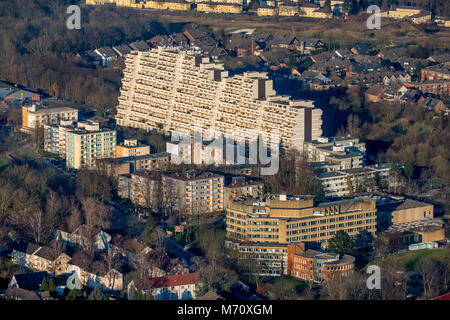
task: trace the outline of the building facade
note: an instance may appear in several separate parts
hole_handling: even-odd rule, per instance
[[[125,139],[123,143],[119,145],[116,145],[115,150],[115,154],[116,158],[128,157],[137,156],[147,155],[150,154],[150,147],[151,146],[138,144],[138,141],[135,139]]]
[[[321,134],[321,109],[315,108],[312,101],[299,100],[295,101],[286,96],[277,96],[272,86],[272,82],[265,73],[249,72],[231,77],[221,64],[213,62],[209,58],[201,57],[192,52],[169,48],[158,47],[147,52],[133,52],[127,56],[116,119],[118,125],[135,127],[149,130],[161,127],[165,132],[185,131],[192,135],[196,129],[206,137],[213,131],[221,133],[237,140],[255,141],[258,134],[266,134],[270,140],[271,133],[277,130],[284,148],[295,147],[302,151],[303,141],[317,139]],[[197,129],[197,124],[201,124],[201,129]]]
[[[25,131],[35,128],[37,126],[42,126],[46,124],[59,124],[63,120],[78,121],[78,110],[73,108],[64,107],[48,108],[40,108],[35,105],[27,107],[22,107],[22,126]]]
[[[116,131],[109,129],[99,127],[98,123],[79,123],[77,129],[72,131],[67,131],[66,164],[67,168],[79,169],[85,167],[94,167],[96,159],[109,158],[115,158],[116,136]]]

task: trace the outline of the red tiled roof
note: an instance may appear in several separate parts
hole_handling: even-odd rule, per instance
[[[450,300],[450,293],[449,293],[436,297],[435,297],[430,300]]]
[[[194,284],[198,283],[199,279],[199,274],[197,273],[191,273],[189,274],[181,274],[156,278],[154,279],[154,283],[153,287],[155,288],[159,288],[177,286],[183,285]]]

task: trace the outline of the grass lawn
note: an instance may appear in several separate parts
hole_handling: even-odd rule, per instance
[[[59,155],[49,152],[45,151],[44,150],[43,155],[44,157],[54,159],[60,159],[59,156]]]
[[[414,269],[415,264],[420,258],[425,257],[436,260],[436,261],[443,262],[445,258],[450,259],[450,250],[447,248],[440,248],[436,249],[424,249],[415,251],[411,251],[398,254],[390,255],[384,259],[391,262],[395,265],[400,269],[410,271]],[[370,263],[371,264],[375,264],[378,259]]]
[[[260,279],[261,282],[266,283],[274,284],[277,280],[283,279],[286,283],[287,284],[292,284],[295,288],[297,291],[301,291],[304,288],[309,286],[308,282],[305,281],[294,277],[286,276],[282,276],[284,277],[264,277]],[[313,284],[313,288],[314,288],[320,285],[316,284]]]

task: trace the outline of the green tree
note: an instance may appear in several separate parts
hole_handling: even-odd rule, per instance
[[[39,288],[40,292],[42,292],[49,291],[49,285],[48,280],[45,276],[41,283]]]
[[[356,251],[355,244],[352,238],[345,231],[341,230],[337,231],[333,238],[332,237],[329,241],[328,247],[328,251],[349,254],[354,254]]]
[[[156,224],[152,215],[149,215],[146,226],[141,236],[142,240],[149,245],[152,243],[153,238],[153,234],[156,228]]]
[[[403,169],[405,174],[410,181],[413,178],[414,174],[414,166],[412,162],[407,162]]]
[[[56,291],[56,287],[54,282],[53,279],[50,278],[48,281],[48,289],[49,293],[55,293]]]

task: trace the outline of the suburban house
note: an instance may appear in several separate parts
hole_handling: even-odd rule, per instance
[[[106,270],[98,266],[98,264],[94,263],[88,268],[83,268],[75,264],[72,260],[70,265],[68,265],[67,272],[70,273],[76,272],[80,280],[82,285],[91,288],[99,287],[102,291],[106,291],[110,290],[114,291],[123,290],[123,274],[117,270],[113,268],[110,270]]]
[[[96,228],[91,228],[86,225],[82,225],[77,228],[73,231],[71,231],[67,224],[63,224],[56,230],[56,239],[64,241],[64,243],[70,246],[79,246],[84,248],[88,248],[92,246],[99,251],[107,250],[108,244],[112,237],[107,233],[100,229]]]
[[[128,286],[128,295],[129,299],[132,299],[134,293],[139,289],[144,295],[151,293],[155,300],[190,300],[196,298],[197,292],[201,286],[198,273],[191,273],[187,274],[180,274],[150,279],[146,279],[146,281],[131,281]]]
[[[153,250],[142,241],[135,238],[126,237],[118,234],[112,238],[112,239],[109,243],[108,249],[111,254],[118,254],[123,257],[130,261],[131,261],[134,255],[139,254],[147,254]]]
[[[41,246],[30,242],[25,243],[21,243],[14,248],[12,254],[12,259],[15,264],[35,270],[57,275],[64,274],[67,268],[67,264],[70,260],[70,257],[64,253],[59,253],[55,250],[49,247]]]
[[[19,288],[23,290],[32,291],[38,291],[42,282],[44,278],[48,278],[50,277],[48,273],[46,272],[34,272],[36,273],[32,273],[18,274],[14,275],[10,282],[8,286],[10,288]]]

